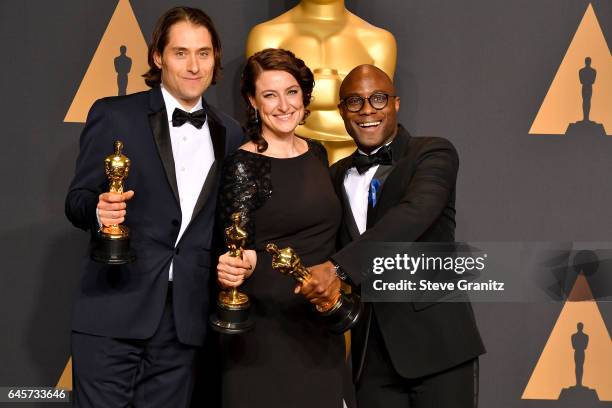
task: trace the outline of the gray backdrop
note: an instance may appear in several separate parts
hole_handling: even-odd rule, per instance
[[[419,0],[347,0],[347,8],[363,18],[394,33],[398,43],[396,81],[402,100],[400,119],[413,134],[445,136],[457,146],[461,160],[458,194],[458,239],[477,241],[610,241],[612,189],[609,176],[612,139],[527,135],[531,125],[589,2],[581,0],[473,0],[463,1]],[[72,294],[78,279],[78,265],[89,236],[73,228],[63,215],[63,202],[74,165],[82,124],[62,122],[115,8],[117,1],[5,1],[0,2],[0,35],[2,62],[0,110],[3,124],[0,170],[4,199],[0,201],[2,272],[0,276],[0,311],[2,319],[0,385],[55,385],[69,356],[69,323]],[[478,321],[489,353],[481,359],[481,407],[520,407],[571,406],[560,402],[524,401],[520,398],[563,304],[475,304]],[[247,33],[254,24],[270,19],[295,5],[297,1],[265,0],[185,1],[181,3],[203,8],[216,22],[223,42],[224,80],[208,92],[207,99],[241,120],[243,116],[238,84]],[[177,2],[157,0],[130,0],[147,41],[158,16]],[[609,45],[612,41],[612,1],[592,1]],[[612,327],[612,304],[599,304],[609,331]]]

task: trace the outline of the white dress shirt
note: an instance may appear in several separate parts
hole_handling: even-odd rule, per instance
[[[366,230],[367,224],[368,198],[371,182],[379,166],[380,165],[374,165],[361,175],[354,166],[349,168],[345,175],[343,185],[348,198],[350,207],[360,235]],[[375,154],[382,146],[370,152],[370,155]],[[360,153],[364,154],[359,150]]]
[[[375,165],[370,168],[363,174],[359,174],[355,167],[351,167],[346,173],[344,181],[344,186],[353,216],[360,234],[362,234],[366,229],[367,223],[368,197],[370,184],[375,173],[379,166]]]
[[[214,161],[214,152],[208,124],[208,117],[202,128],[198,129],[188,122],[179,127],[172,127],[172,115],[176,107],[185,110],[178,102],[162,85],[161,89],[168,117],[171,143],[175,167],[175,171],[181,210],[181,225],[175,244],[177,244],[185,231],[191,220],[196,202],[199,196],[209,171]],[[196,105],[187,112],[193,112],[203,108],[201,98]],[[171,263],[169,271],[169,280],[173,280],[173,264]]]

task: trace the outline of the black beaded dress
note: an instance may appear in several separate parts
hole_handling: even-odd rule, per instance
[[[328,333],[309,302],[301,295],[294,294],[295,281],[271,268],[271,257],[265,250],[266,243],[275,242],[280,249],[290,245],[301,258],[304,265],[308,266],[325,262],[335,249],[336,234],[341,218],[341,207],[334,191],[328,171],[325,149],[318,143],[308,142],[309,151],[299,156],[286,159],[273,158],[239,149],[224,161],[219,208],[223,227],[231,224],[230,215],[236,211],[243,211],[243,227],[248,233],[247,249],[256,249],[257,263],[254,273],[240,288],[251,300],[251,314],[255,322],[255,328],[246,334],[221,336],[222,380],[222,406],[229,408],[270,407],[305,408],[320,407],[331,408],[342,407],[345,347],[343,336]]]

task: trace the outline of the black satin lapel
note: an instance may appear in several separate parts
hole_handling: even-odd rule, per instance
[[[195,205],[192,217],[193,220],[203,208],[207,200],[208,199],[218,177],[219,168],[225,156],[226,129],[221,123],[219,119],[208,105],[204,105],[207,111],[207,120],[214,152],[215,159],[209,171]]]
[[[408,155],[410,148],[410,142],[411,136],[407,130],[400,124],[398,127],[398,132],[395,138],[391,144],[392,156],[392,166],[379,166],[374,177],[380,180],[381,185],[379,190],[377,193],[377,202],[375,207],[368,215],[367,227],[369,228],[378,221],[379,216],[378,209],[385,206],[386,201],[389,194],[385,194],[385,190],[386,180],[392,177],[394,186],[398,181],[395,172],[398,167],[396,163]]]
[[[350,159],[344,160],[339,163],[333,182],[336,193],[341,202],[344,213],[345,226],[351,239],[354,240],[360,236],[358,228],[352,212],[346,191],[344,187],[344,181],[346,173],[351,166],[352,161]]]
[[[351,165],[351,159],[341,161],[338,165],[338,169],[335,173],[335,177],[333,181],[334,183],[334,187],[336,191],[338,196],[341,197],[341,192],[345,191],[344,190],[343,183],[347,172]]]
[[[203,208],[206,202],[214,188],[216,182],[218,178],[218,174],[220,169],[220,165],[221,161],[215,160],[212,165],[209,171],[195,205],[192,217],[192,221],[196,217]]]
[[[380,206],[382,200],[385,183],[386,179],[393,169],[393,166],[384,165],[380,165],[373,176],[373,180],[378,179],[380,183],[380,187],[376,193],[376,204],[373,208],[369,199],[367,218],[367,228],[369,228],[376,222],[377,218],[377,211]]]
[[[207,104],[205,105],[207,112],[207,120],[213,146],[214,153],[216,161],[222,161],[225,156],[226,132],[226,128],[222,124],[220,120]]]
[[[169,183],[178,204],[179,200],[178,188],[176,179],[175,166],[173,155],[166,109],[165,108],[149,115],[149,119],[155,142]]]
[[[342,192],[341,197],[343,203],[344,211],[344,217],[347,229],[352,240],[357,239],[360,235],[356,222],[354,218],[348,197],[348,195],[343,185],[341,187]]]
[[[368,205],[366,225],[366,229],[370,228],[375,219],[375,215],[382,189],[383,185],[380,177],[383,172],[383,168],[387,166],[379,165],[372,179],[373,180],[378,178],[381,183],[379,188],[376,192],[376,206],[373,206],[369,196],[368,197]],[[371,182],[370,184],[370,192],[367,194],[370,194],[371,190]]]

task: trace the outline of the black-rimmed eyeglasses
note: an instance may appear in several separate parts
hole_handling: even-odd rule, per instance
[[[396,95],[391,95],[381,92],[377,92],[372,94],[366,98],[359,96],[349,96],[340,100],[341,104],[342,102],[348,111],[353,112],[357,112],[361,110],[365,103],[366,99],[372,107],[377,110],[381,110],[385,108],[388,104],[389,98],[396,97]]]

